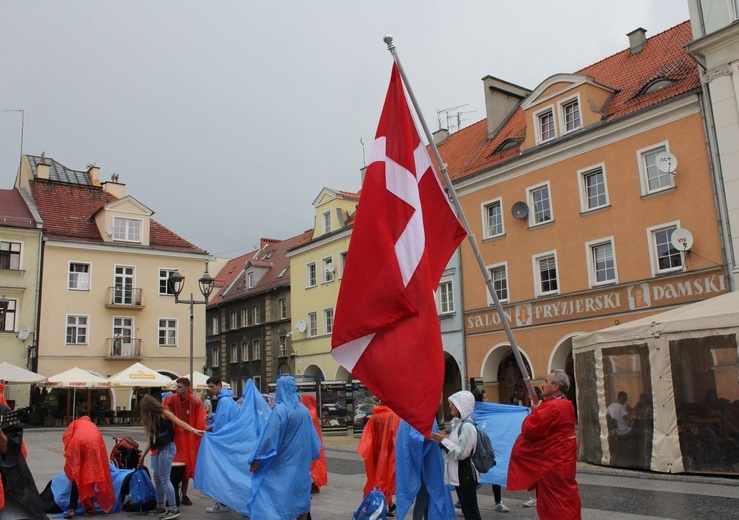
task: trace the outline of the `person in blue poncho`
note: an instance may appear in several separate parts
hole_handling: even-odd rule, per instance
[[[220,378],[214,376],[207,378],[206,383],[210,396],[217,400],[217,405],[216,412],[212,414],[212,422],[206,427],[206,431],[217,432],[232,420],[236,418],[239,412],[239,407],[233,399],[233,393],[231,389],[224,389]],[[217,513],[226,512],[230,510],[229,506],[219,502],[206,508],[206,512],[211,513]]]
[[[310,472],[311,462],[319,457],[321,445],[307,408],[301,404],[297,392],[297,383],[292,376],[285,376],[278,379],[275,397],[277,404],[271,413],[260,438],[250,464],[250,470],[253,474],[252,488],[247,503],[247,513],[250,518],[275,520],[306,519],[310,509],[311,497],[311,477]]]

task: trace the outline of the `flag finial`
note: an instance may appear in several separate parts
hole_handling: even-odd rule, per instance
[[[387,45],[388,50],[391,51],[395,48],[395,45],[393,41],[393,36],[389,34],[384,36],[383,40]]]

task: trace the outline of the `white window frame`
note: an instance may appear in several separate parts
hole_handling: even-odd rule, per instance
[[[260,375],[256,375],[252,377],[252,378],[254,385],[257,390],[257,391],[261,393],[261,379],[262,379]]]
[[[333,261],[333,257],[329,256],[322,259],[321,266],[322,264],[322,283],[330,283],[334,282],[335,278],[335,267]],[[333,266],[333,270],[329,272],[329,265]]]
[[[535,126],[537,144],[540,144],[552,141],[558,137],[557,132],[558,125],[556,120],[557,116],[557,112],[554,106],[550,104],[535,112],[533,115]],[[552,129],[554,136],[544,139],[542,131],[542,116],[544,116],[548,113],[551,114],[552,120]]]
[[[285,298],[279,298],[278,301],[278,310],[280,319],[287,319],[288,315],[287,310],[287,299]]]
[[[306,288],[312,288],[317,286],[317,279],[316,262],[311,262],[306,265]]]
[[[166,296],[173,296],[174,294],[171,288],[169,282],[169,278],[175,273],[179,270],[175,268],[167,268],[161,267],[158,269],[159,275],[158,274],[159,284],[159,295]],[[164,286],[164,292],[161,290]]]
[[[229,330],[233,330],[239,328],[238,318],[239,316],[238,310],[230,310]]]
[[[656,240],[656,233],[672,228],[676,230],[681,228],[679,219],[677,220],[646,228],[651,265],[652,269],[652,275],[655,276],[684,271],[685,269],[685,257],[684,252],[678,250],[681,260],[681,264],[679,267],[675,267],[664,269],[660,269]]]
[[[68,265],[68,276],[67,287],[68,291],[79,292],[89,292],[91,289],[91,278],[92,265],[90,262],[70,261]],[[87,272],[72,271],[72,266],[87,266]],[[73,276],[75,280],[75,287],[72,286],[72,280]],[[86,277],[86,282],[82,284],[82,282]],[[86,286],[79,287],[84,284]],[[87,275],[83,276],[80,275]]]
[[[437,314],[440,316],[447,316],[455,313],[454,283],[454,279],[452,275],[442,277],[437,288],[436,294]],[[445,302],[444,295],[449,295]],[[442,289],[443,286],[449,288],[446,290]],[[448,308],[444,309],[445,303]]]
[[[248,273],[247,271],[247,289],[252,289],[254,286],[254,275],[253,271],[249,271]]]
[[[115,216],[113,219],[113,240],[118,241],[136,243],[143,243],[143,220],[125,217],[121,217]]]
[[[242,361],[247,362],[250,360],[250,342],[247,340],[243,340],[241,343],[242,357]]]
[[[582,117],[583,114],[579,94],[578,94],[573,97],[570,97],[562,101],[558,102],[558,108],[560,119],[560,135],[564,135],[583,128]],[[579,124],[571,129],[567,129],[567,123],[565,110],[567,106],[574,103],[578,106],[578,114]]]
[[[503,208],[502,196],[482,203],[481,206],[483,229],[483,239],[493,238],[503,236],[505,235],[505,222]],[[492,228],[489,224],[489,209],[495,206],[499,207],[500,213],[500,225],[501,231],[497,233],[492,232]]]
[[[211,367],[216,368],[220,366],[220,347],[213,347],[211,350]]]
[[[238,347],[239,347],[238,343],[233,343],[231,344],[230,345],[230,364],[234,364],[238,363],[239,359]]]
[[[530,187],[526,189],[528,205],[529,205],[529,227],[534,227],[552,223],[554,222],[553,201],[551,186],[549,181],[547,181]],[[539,222],[536,221],[536,208],[533,197],[535,192],[543,188],[546,187],[548,195],[550,219]]]
[[[326,234],[332,232],[331,219],[331,210],[322,213],[322,218],[321,216],[322,224],[322,234]]]
[[[159,317],[157,321],[157,347],[164,348],[175,348],[178,346],[179,336],[179,322],[177,318],[165,317]],[[161,331],[167,332],[172,331],[174,332],[174,344],[167,343],[161,344]],[[170,338],[169,333],[164,335],[168,339]],[[167,322],[163,328],[162,321]],[[170,322],[174,322],[174,326],[172,327]]]
[[[324,334],[331,334],[333,329],[334,315],[334,308],[330,307],[323,310],[324,324]]]
[[[0,240],[0,247],[2,247],[1,244],[8,244],[7,252],[9,259],[9,268],[1,270],[14,270],[12,271],[22,270],[23,266],[23,256],[25,245],[23,241]],[[12,245],[18,245],[20,249],[17,251],[18,263],[17,267],[13,267],[11,260],[13,256],[14,251],[12,251]]]
[[[252,342],[252,360],[261,360],[261,339],[253,339]]]
[[[596,239],[585,243],[585,247],[589,281],[590,287],[597,287],[607,285],[618,284],[618,270],[616,258],[616,250],[613,236]],[[613,279],[601,281],[597,281],[597,266],[594,254],[597,247],[602,246],[607,244],[610,245],[613,265],[614,275]]]
[[[252,324],[255,325],[262,323],[261,310],[260,304],[256,304],[252,306],[252,312],[253,320]]]
[[[66,314],[65,319],[65,345],[70,346],[89,346],[90,336],[90,315],[82,314]],[[84,342],[68,342],[68,331],[69,327],[74,327],[76,331],[75,338],[79,338],[79,330],[83,329],[85,332],[84,336],[85,338]],[[81,326],[78,322],[74,324],[69,324],[69,317],[80,318],[86,318],[86,323]]]
[[[241,309],[242,321],[242,326],[245,327],[249,326],[249,319],[250,311],[248,307],[246,307]]]
[[[211,321],[212,333],[214,335],[220,334],[220,316],[214,316]]]
[[[18,301],[12,298],[8,298],[8,306],[3,316],[3,326],[0,330],[0,332],[16,332],[17,318],[17,310]]]
[[[279,338],[279,350],[278,357],[287,357],[288,355],[287,344],[287,335],[280,335]]]
[[[495,280],[492,272],[499,269],[504,269],[507,298],[502,298],[498,294],[499,301],[502,303],[506,303],[511,300],[508,264],[506,261],[485,266],[495,289]],[[485,291],[488,306],[494,305],[494,301],[486,286]]]
[[[307,313],[307,327],[308,337],[313,337],[317,336],[317,313],[315,311]]]
[[[347,251],[343,251],[339,253],[339,274],[338,276],[340,280],[343,277],[343,273],[346,265],[347,253]]]
[[[610,205],[609,193],[606,172],[605,163],[599,163],[577,171],[581,206],[581,212],[584,213],[601,209]],[[590,207],[589,204],[589,200],[587,180],[589,176],[599,172],[602,174],[603,184],[605,192],[605,202],[601,205]]]
[[[532,256],[532,260],[534,273],[535,287],[535,293],[536,297],[546,296],[560,294],[561,288],[561,281],[559,273],[559,265],[557,253],[557,250],[550,250],[552,251],[543,252]],[[540,261],[551,257],[554,258],[557,287],[555,290],[544,291],[542,285],[542,281],[540,267]]]
[[[645,196],[659,193],[671,190],[675,188],[674,175],[668,173],[664,173],[669,180],[669,185],[652,190],[649,187],[647,166],[646,165],[646,155],[653,153],[659,149],[664,148],[663,152],[670,152],[669,141],[664,141],[639,149],[636,153],[640,175],[640,179],[642,191],[642,196]]]

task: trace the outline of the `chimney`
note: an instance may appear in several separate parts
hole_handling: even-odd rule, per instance
[[[48,180],[50,176],[50,165],[46,164],[39,163],[36,167],[36,179],[43,179]]]
[[[645,45],[647,40],[645,35],[646,31],[645,29],[641,27],[627,34],[629,38],[630,51],[630,55],[638,53],[643,49]]]
[[[440,129],[438,130],[432,134],[434,142],[437,146],[442,143],[448,138],[450,134],[448,129]]]
[[[491,76],[487,76],[482,78],[484,86],[487,122],[488,137],[492,138],[513,111],[523,99],[531,93],[531,91],[519,86],[499,79]]]
[[[100,186],[99,173],[100,168],[94,165],[90,165],[88,168],[87,172],[94,186]]]
[[[115,173],[111,175],[111,180],[106,182],[102,183],[103,190],[111,194],[119,199],[125,197],[125,184],[119,182],[119,175]]]

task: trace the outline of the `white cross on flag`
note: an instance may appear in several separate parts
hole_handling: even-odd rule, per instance
[[[448,261],[466,234],[458,220],[435,173],[408,106],[399,70],[394,63],[389,87],[362,189],[339,294],[332,337],[332,355],[391,409],[423,434],[429,436],[441,397],[444,374],[444,359],[440,328],[434,294]]]

